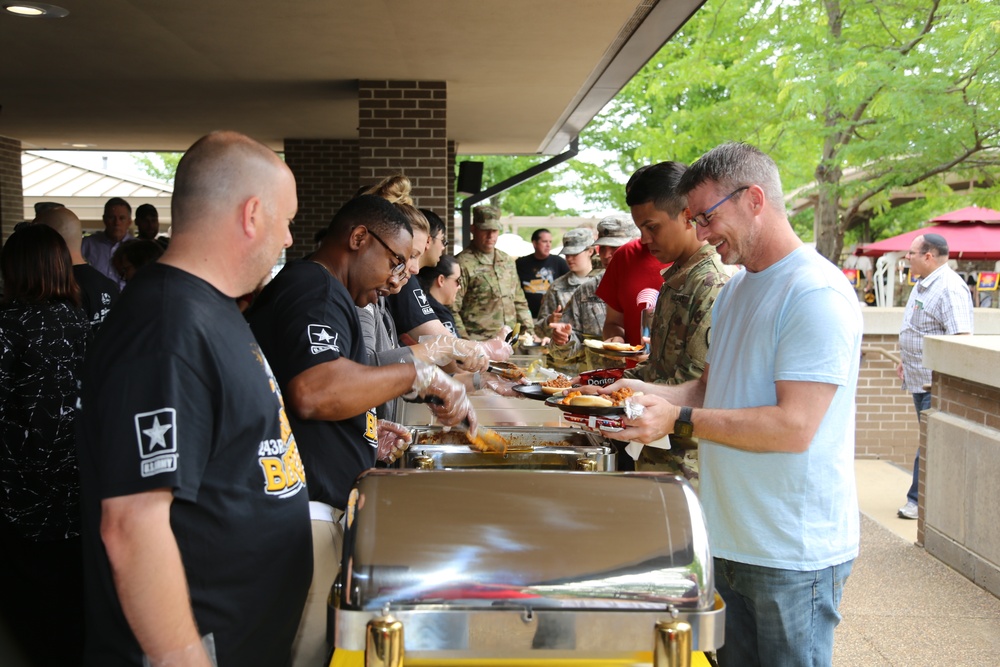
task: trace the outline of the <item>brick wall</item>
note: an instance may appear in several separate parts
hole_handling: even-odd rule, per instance
[[[447,191],[448,197],[446,210],[447,216],[440,214],[446,225],[446,248],[452,248],[455,240],[457,237],[454,227],[454,220],[456,185],[456,165],[457,143],[454,141],[447,141]]]
[[[22,148],[19,140],[0,136],[0,231],[2,235],[1,241],[5,241],[12,232],[15,225],[23,220],[23,186],[21,162],[21,156]]]
[[[919,428],[914,409],[912,395],[902,390],[896,371],[896,362],[875,350],[875,348],[885,350],[898,356],[898,336],[868,334],[863,339],[864,352],[861,360],[857,395],[856,458],[869,459],[885,459],[906,467],[910,466],[919,441]]]
[[[313,247],[312,239],[317,231],[325,229],[335,211],[354,195],[361,182],[359,178],[359,142],[355,139],[299,139],[291,138],[284,141],[286,163],[295,175],[299,208],[292,231],[294,243],[289,252],[288,257],[299,257]]]
[[[359,170],[361,183],[374,183],[389,175],[405,173],[413,184],[412,196],[419,207],[431,209],[445,220],[449,220],[449,170],[447,128],[447,83],[435,81],[360,81],[359,86],[359,141],[360,147]]]

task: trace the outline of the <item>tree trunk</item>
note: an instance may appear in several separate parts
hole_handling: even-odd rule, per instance
[[[818,189],[816,205],[814,211],[814,237],[817,251],[832,262],[839,265],[843,244],[843,231],[841,223],[839,184],[841,173],[839,168],[825,168],[828,163],[825,159],[816,170],[816,177]]]

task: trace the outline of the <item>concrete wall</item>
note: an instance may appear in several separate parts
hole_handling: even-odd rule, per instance
[[[978,337],[940,337],[928,339],[924,359],[934,372],[933,392],[935,396],[933,409],[927,413],[926,433],[922,447],[921,496],[922,520],[918,536],[927,551],[995,595],[1000,596],[1000,499],[1000,375],[995,370],[1000,362],[1000,338]]]

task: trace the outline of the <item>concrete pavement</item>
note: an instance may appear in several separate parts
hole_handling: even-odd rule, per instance
[[[915,545],[917,522],[896,518],[896,510],[903,504],[911,477],[909,473],[888,462],[859,460],[856,465],[861,511],[861,550],[845,589],[840,610],[844,618],[837,630],[834,651],[834,667],[994,667],[1000,663],[1000,600]]]

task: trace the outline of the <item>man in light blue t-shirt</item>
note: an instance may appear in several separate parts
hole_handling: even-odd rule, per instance
[[[703,377],[678,386],[652,385],[633,380],[621,381],[601,392],[628,386],[645,394],[634,400],[647,407],[641,417],[626,420],[627,428],[614,438],[650,442],[668,434],[700,438],[701,494],[714,558],[716,587],[727,604],[725,644],[718,654],[721,666],[830,666],[841,592],[859,548],[859,517],[854,476],[855,392],[859,368],[862,321],[857,296],[839,269],[800,241],[787,220],[777,167],[769,157],[748,144],[728,143],[711,150],[690,167],[680,183],[700,238],[715,246],[725,263],[744,266],[722,289],[714,305],[710,347]]]

